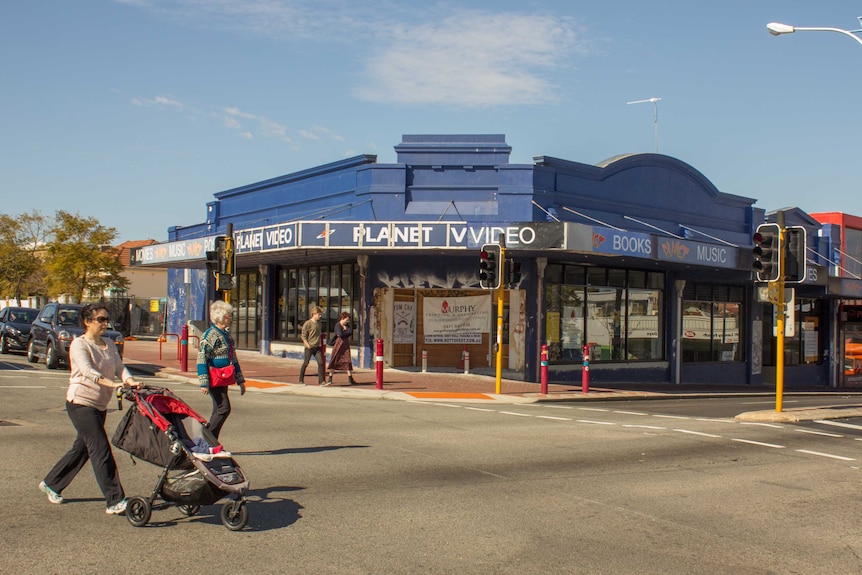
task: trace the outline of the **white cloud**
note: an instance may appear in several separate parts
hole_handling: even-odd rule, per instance
[[[224,113],[229,116],[241,118],[246,119],[254,119],[257,117],[253,114],[248,113],[242,111],[237,108],[233,107],[229,107],[227,108],[223,108]]]
[[[419,4],[380,0],[372,4],[337,0],[113,0],[150,11],[188,26],[225,30],[268,37],[283,42],[345,46],[345,58],[353,58],[365,71],[360,84],[351,91],[358,99],[378,103],[475,107],[484,106],[541,104],[558,101],[552,74],[571,66],[573,57],[587,45],[573,18],[550,13],[507,12],[458,8],[451,3]],[[301,137],[314,139],[315,131],[310,130]]]
[[[178,110],[182,110],[186,109],[186,106],[175,100],[162,96],[156,96],[152,98],[147,98],[135,97],[131,100],[133,104],[140,107],[157,107],[174,109]]]
[[[304,138],[316,141],[320,141],[324,139],[339,141],[340,142],[344,141],[344,137],[343,137],[330,129],[319,125],[315,125],[308,129],[300,129],[298,134]]]
[[[514,13],[494,13],[462,10],[442,20],[414,26],[402,26],[394,30],[392,42],[366,63],[367,81],[355,93],[360,99],[379,103],[426,104],[470,107],[545,103],[556,101],[553,83],[546,76],[548,72],[566,65],[566,56],[578,48],[578,40],[573,23],[565,18]]]

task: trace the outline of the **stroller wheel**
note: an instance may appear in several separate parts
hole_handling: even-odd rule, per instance
[[[152,509],[149,501],[141,497],[136,497],[138,496],[127,499],[126,517],[130,524],[136,527],[140,527],[146,525],[150,519]]]
[[[247,525],[249,517],[249,513],[244,501],[236,500],[238,501],[230,501],[224,504],[221,511],[221,519],[224,526],[233,531],[238,531],[242,529]]]
[[[178,508],[181,513],[186,516],[190,517],[196,515],[200,509],[200,505],[179,505]]]

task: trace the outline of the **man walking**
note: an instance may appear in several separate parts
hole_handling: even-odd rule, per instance
[[[301,337],[304,347],[304,359],[300,370],[298,383],[302,385],[304,381],[305,370],[309,363],[312,356],[314,356],[318,367],[318,384],[324,384],[324,374],[325,368],[323,355],[321,349],[321,335],[320,320],[323,314],[323,310],[318,306],[314,306],[311,311],[311,318],[304,323],[301,329]]]

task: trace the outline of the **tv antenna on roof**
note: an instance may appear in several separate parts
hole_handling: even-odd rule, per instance
[[[663,98],[656,97],[652,97],[652,98],[641,100],[627,102],[627,104],[653,103],[654,107],[654,118],[655,148],[655,152],[658,153],[658,132],[657,121],[658,117],[657,106],[657,102]]]

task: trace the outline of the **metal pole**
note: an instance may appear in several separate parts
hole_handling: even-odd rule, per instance
[[[784,267],[785,259],[785,215],[783,211],[779,211],[777,215],[777,221],[779,228],[778,262],[779,272],[777,283],[778,292],[775,313],[777,314],[776,322],[776,412],[782,412],[783,406],[784,374],[785,319],[786,315]]]
[[[500,268],[501,272],[498,276],[499,281],[499,285],[497,289],[497,319],[496,342],[495,394],[501,394],[501,390],[503,346],[503,327],[504,305],[504,285],[503,278],[505,267],[505,245],[501,236],[500,243],[501,243],[500,256]]]

